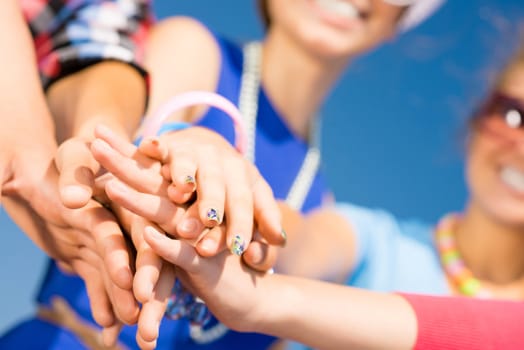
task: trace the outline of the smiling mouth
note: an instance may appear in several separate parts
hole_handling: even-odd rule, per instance
[[[314,0],[314,2],[317,6],[328,14],[343,18],[350,20],[359,18],[363,18],[365,14],[360,10],[352,3],[347,1],[341,0]]]
[[[500,177],[503,183],[512,189],[520,193],[524,194],[524,173],[512,167],[503,167],[500,173]]]

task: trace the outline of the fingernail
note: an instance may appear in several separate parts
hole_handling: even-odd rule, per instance
[[[212,252],[212,251],[216,250],[217,244],[213,239],[209,238],[204,238],[199,244],[201,249],[202,249],[208,252]]]
[[[253,264],[257,265],[263,262],[265,255],[261,250],[255,249],[254,252],[251,253],[251,259]]]
[[[206,216],[208,220],[213,221],[214,221],[218,224],[220,224],[221,221],[220,216],[217,210],[213,208],[210,208],[207,212]]]
[[[152,138],[150,141],[151,144],[156,147],[159,145],[159,141],[158,138]]]
[[[287,234],[284,229],[281,229],[281,234],[283,241],[284,242],[280,245],[283,247],[285,247],[287,243]]]
[[[150,299],[153,293],[154,287],[154,286],[153,282],[149,281],[148,281],[146,285],[146,288],[147,298]]]
[[[245,242],[241,236],[237,235],[234,238],[230,249],[232,253],[238,256],[242,255],[245,249]]]
[[[198,227],[198,220],[194,218],[187,218],[189,219],[184,219],[180,224],[179,230],[180,230],[179,234],[180,233],[190,234],[195,233]]]
[[[91,192],[87,189],[85,187],[74,185],[70,185],[63,187],[61,191],[62,196],[69,198],[82,198],[82,199],[86,197],[88,198],[91,196]]]
[[[189,175],[187,175],[184,180],[185,184],[195,185],[195,178],[193,176]]]

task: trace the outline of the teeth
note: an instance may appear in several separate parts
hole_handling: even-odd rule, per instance
[[[324,10],[340,16],[346,17],[350,19],[359,17],[359,12],[357,8],[352,4],[346,1],[336,0],[315,0],[318,6]]]
[[[506,167],[502,169],[501,174],[501,178],[504,183],[514,189],[520,192],[524,192],[524,173],[521,172],[513,168],[509,167]]]

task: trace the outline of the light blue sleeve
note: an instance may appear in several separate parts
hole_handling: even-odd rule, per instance
[[[336,211],[347,220],[351,227],[355,236],[355,270],[357,270],[369,256],[373,254],[376,249],[377,239],[386,242],[391,240],[393,235],[397,233],[399,229],[397,221],[395,217],[386,211],[378,209],[373,209],[362,207],[348,203],[337,203],[335,207]]]
[[[417,220],[400,220],[390,213],[383,210],[365,208],[346,203],[337,203],[336,210],[347,219],[353,230],[356,242],[355,247],[355,262],[353,271],[347,279],[346,284],[357,287],[388,292],[395,291],[440,294],[446,294],[447,286],[434,245],[432,226]]]

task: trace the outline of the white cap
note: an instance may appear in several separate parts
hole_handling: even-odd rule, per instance
[[[413,28],[419,24],[428,17],[434,12],[443,4],[445,0],[382,0],[385,2],[397,6],[409,6],[399,24],[400,31],[406,31]]]

